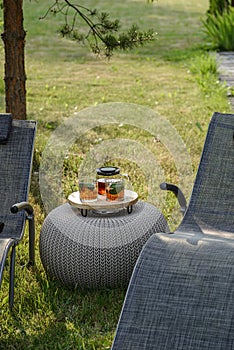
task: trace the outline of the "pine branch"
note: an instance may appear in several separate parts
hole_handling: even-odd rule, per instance
[[[127,31],[120,33],[120,24],[119,20],[109,20],[109,14],[104,12],[99,13],[96,9],[90,9],[78,4],[74,4],[69,0],[56,0],[53,5],[49,7],[42,19],[52,13],[55,15],[59,13],[64,15],[65,24],[60,29],[61,34],[79,42],[89,41],[88,42],[91,48],[94,53],[99,54],[104,53],[108,58],[112,55],[114,50],[122,49],[123,50],[133,49],[134,47],[141,46],[146,42],[154,40],[156,33],[151,29],[147,31],[143,32],[139,30],[138,26],[134,25]],[[87,26],[87,30],[85,34],[78,29],[80,25],[78,20],[79,18],[83,20]]]

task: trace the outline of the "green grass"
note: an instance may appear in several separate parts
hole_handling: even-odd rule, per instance
[[[37,268],[34,272],[19,267],[27,258],[27,240],[17,248],[15,308],[11,314],[7,307],[8,265],[5,272],[3,284],[0,293],[0,349],[76,349],[89,350],[110,348],[125,292],[123,289],[92,291],[68,290],[58,283],[47,278],[40,261],[38,246],[40,229],[46,214],[39,193],[40,189],[37,175],[44,150],[50,137],[60,124],[72,117],[74,113],[93,106],[116,102],[137,104],[154,111],[168,122],[176,134],[168,135],[172,140],[175,135],[181,138],[191,159],[191,167],[196,172],[209,120],[214,111],[225,112],[230,111],[226,95],[226,89],[219,83],[215,57],[208,52],[201,21],[208,7],[208,1],[190,1],[176,0],[158,1],[150,4],[141,0],[118,2],[90,0],[88,5],[110,11],[111,17],[123,18],[123,29],[135,22],[144,28],[153,27],[159,33],[155,42],[129,52],[117,52],[110,61],[94,56],[88,48],[59,37],[57,30],[62,19],[51,16],[39,21],[39,17],[44,14],[50,2],[47,0],[24,2],[25,28],[27,32],[26,58],[27,80],[27,103],[28,119],[35,119],[38,123],[34,162],[34,169],[30,199],[35,208],[37,236],[36,256]],[[134,116],[126,116],[126,121],[124,125],[106,123],[103,127],[97,125],[70,146],[65,157],[62,179],[64,198],[77,186],[78,169],[87,154],[104,142],[118,138],[134,141],[143,146],[156,161],[166,180],[176,183],[184,181],[179,178],[177,166],[178,159],[167,149],[167,141],[139,126]],[[134,187],[139,193],[141,199],[147,199],[147,186],[145,175],[139,162],[109,155],[108,161],[121,167],[122,172],[129,172]],[[166,216],[172,228],[176,227],[181,218],[173,196],[168,195],[163,203],[158,205]],[[139,121],[140,125],[148,125],[150,120],[145,113]],[[185,190],[186,196],[189,196],[194,173],[190,177],[191,182]],[[156,126],[159,121],[156,116],[152,121]],[[3,86],[1,82],[0,93],[3,94]],[[3,110],[3,95],[0,101]]]

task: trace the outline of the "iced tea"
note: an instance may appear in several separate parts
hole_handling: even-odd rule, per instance
[[[83,202],[92,202],[97,200],[98,193],[97,186],[97,181],[92,179],[80,179],[79,182],[79,186],[80,200]]]
[[[107,194],[106,193],[106,179],[102,178],[100,179],[98,179],[98,194],[103,195]]]
[[[109,201],[122,201],[124,198],[124,180],[114,179],[110,180],[107,180],[106,183],[106,200]]]

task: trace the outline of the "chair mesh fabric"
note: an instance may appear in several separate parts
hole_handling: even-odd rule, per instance
[[[181,224],[174,234],[165,234],[161,233],[152,235],[144,247],[135,266],[129,285],[118,324],[112,350],[163,350],[167,349],[186,350],[234,350],[234,260],[233,256],[234,242],[234,207],[233,203],[234,193],[233,179],[234,173],[234,115],[215,113],[210,124],[201,160],[188,209]]]
[[[0,144],[6,144],[6,143],[8,139],[9,133],[11,128],[12,120],[12,115],[7,113],[3,114],[0,113]]]
[[[22,211],[16,214],[11,213],[10,209],[13,204],[24,201],[27,201],[28,197],[31,171],[33,147],[35,134],[35,122],[13,120],[7,143],[3,145],[0,145],[0,157],[1,161],[0,170],[0,222],[4,223],[3,231],[0,234],[0,239],[9,238],[13,238],[18,241],[22,238],[25,219],[25,215]]]
[[[193,190],[188,210],[178,230],[185,232],[192,230],[199,231],[196,222],[201,222],[217,229],[233,232],[234,220],[234,210],[233,206],[234,190],[234,157],[233,114],[228,114],[222,115],[215,113],[212,119],[207,135],[199,168]]]

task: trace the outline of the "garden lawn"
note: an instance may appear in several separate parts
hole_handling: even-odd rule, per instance
[[[154,28],[158,35],[154,42],[128,52],[118,52],[109,60],[93,55],[88,47],[60,37],[57,31],[62,21],[62,16],[56,17],[50,14],[43,20],[38,20],[46,11],[51,2],[47,0],[24,2],[25,27],[27,31],[26,54],[27,86],[27,107],[28,119],[36,120],[38,124],[30,199],[35,208],[36,222],[36,260],[37,266],[34,271],[19,267],[27,260],[27,237],[17,250],[15,307],[11,313],[8,308],[8,265],[5,272],[3,284],[0,293],[0,349],[52,349],[80,349],[85,350],[110,349],[125,293],[124,288],[96,291],[70,290],[47,278],[40,261],[38,243],[41,226],[46,215],[40,195],[38,176],[42,154],[52,133],[66,119],[72,117],[74,113],[95,105],[118,102],[137,104],[153,110],[169,123],[183,142],[191,161],[191,167],[194,172],[191,176],[191,182],[185,192],[188,198],[198,164],[209,121],[214,111],[229,112],[230,108],[226,95],[226,89],[219,83],[218,78],[215,55],[208,51],[209,44],[203,32],[201,21],[208,7],[208,1],[159,0],[151,4],[143,0],[119,2],[89,0],[88,5],[110,12],[111,18],[120,18],[125,29],[136,21],[141,28]],[[134,140],[142,144],[152,153],[162,170],[167,181],[177,183],[178,179],[176,164],[177,159],[170,154],[162,141],[144,129],[140,129],[133,125],[129,126],[126,119],[126,125],[106,125],[101,128],[97,127],[87,133],[69,149],[64,164],[63,182],[64,198],[76,187],[80,164],[89,150],[101,145],[102,141],[118,138]],[[121,167],[122,172],[130,173],[134,188],[138,192],[141,199],[147,200],[147,183],[141,168],[129,161],[109,157],[109,161]],[[175,228],[181,219],[175,199],[169,194],[160,208],[170,223],[171,228]],[[4,111],[3,81],[0,87],[1,98],[0,105]],[[79,0],[79,3],[87,6],[87,2]],[[2,54],[2,73],[4,63]],[[142,122],[146,116],[142,115]]]

